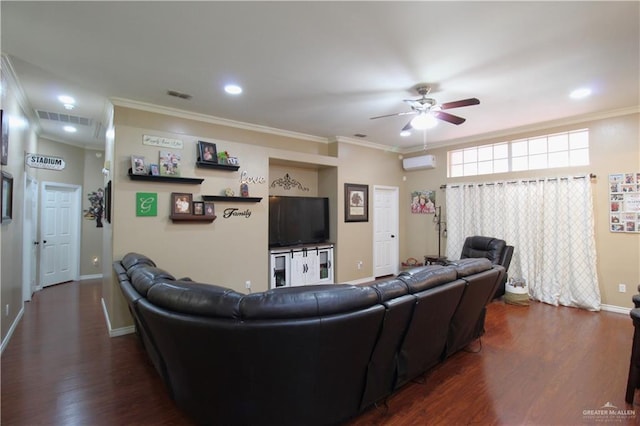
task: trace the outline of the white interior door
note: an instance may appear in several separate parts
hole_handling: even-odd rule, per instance
[[[394,187],[374,186],[373,193],[374,249],[373,257],[374,259],[374,276],[379,277],[398,273],[399,265],[399,241],[398,237],[399,223],[398,188]]]
[[[24,210],[23,235],[23,301],[30,301],[32,294],[36,291],[37,279],[36,272],[38,249],[39,242],[37,236],[37,217],[38,183],[36,179],[25,173]]]
[[[41,236],[40,245],[41,249],[40,276],[41,285],[44,287],[55,284],[78,279],[79,275],[78,261],[80,240],[80,186],[51,183],[43,183],[41,219]]]

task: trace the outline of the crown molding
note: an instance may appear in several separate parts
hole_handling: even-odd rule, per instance
[[[563,126],[576,125],[592,121],[605,119],[640,113],[640,106],[636,106],[604,111],[543,122],[491,132],[485,133],[463,138],[446,141],[429,143],[426,150],[431,149],[464,144],[508,137],[521,133],[533,132]],[[415,152],[424,151],[424,146],[415,146],[401,151],[402,154],[415,153]]]
[[[390,146],[368,141],[364,141],[347,137],[339,136],[334,136],[336,137],[329,138],[329,142],[337,142],[351,144],[373,149],[376,149],[388,152],[399,152],[399,148],[395,146]]]
[[[327,144],[329,140],[325,138],[307,134],[243,122],[236,121],[194,112],[156,105],[128,99],[115,97],[109,99],[114,106],[125,107],[155,113],[167,115],[219,125],[257,132],[298,139]]]
[[[26,95],[10,59],[6,54],[2,53],[0,58],[2,74],[2,79],[11,87],[14,92],[15,97],[18,104],[27,118],[36,134],[40,134],[41,130],[40,122],[33,109]]]

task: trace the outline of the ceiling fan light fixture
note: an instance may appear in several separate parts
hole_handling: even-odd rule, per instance
[[[408,130],[404,130],[400,132],[400,136],[403,137],[407,137],[411,135],[411,132]]]
[[[430,114],[419,114],[414,118],[410,122],[412,127],[417,130],[424,130],[434,128],[437,124],[437,119]]]

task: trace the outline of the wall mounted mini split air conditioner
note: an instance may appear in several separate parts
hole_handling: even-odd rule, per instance
[[[403,164],[403,169],[409,171],[413,170],[428,169],[432,169],[436,167],[436,160],[434,155],[424,155],[415,157],[405,158],[402,160]]]

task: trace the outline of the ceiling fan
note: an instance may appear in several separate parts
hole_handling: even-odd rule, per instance
[[[480,104],[480,102],[477,98],[471,98],[440,104],[437,103],[435,99],[427,97],[431,90],[430,86],[418,86],[416,89],[421,98],[417,99],[408,99],[402,100],[410,106],[411,111],[397,113],[371,117],[371,119],[375,119],[394,116],[411,115],[417,115],[408,123],[403,127],[402,131],[408,131],[412,129],[423,130],[432,127],[437,123],[435,119],[437,119],[457,125],[464,123],[467,119],[442,111],[444,110]]]

